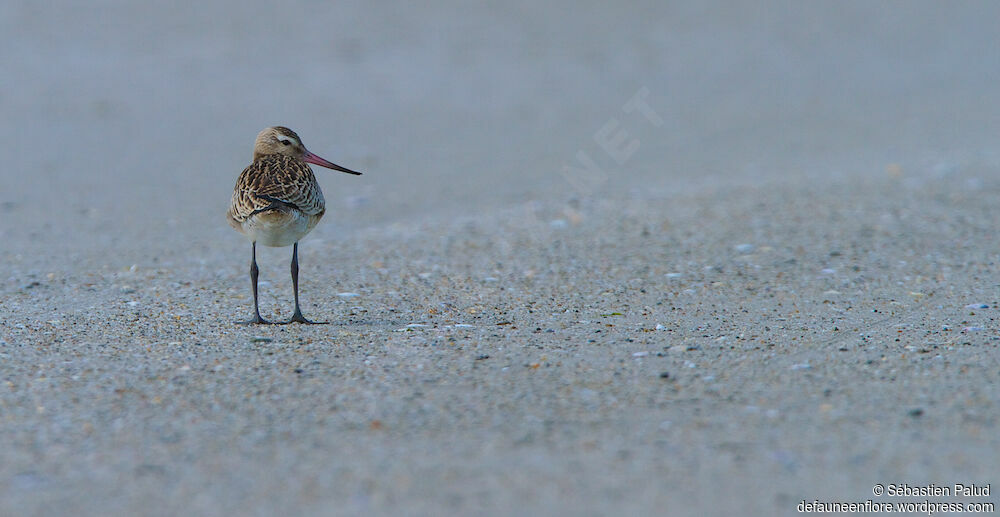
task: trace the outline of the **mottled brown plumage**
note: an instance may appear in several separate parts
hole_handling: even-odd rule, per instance
[[[255,257],[256,244],[277,247],[293,245],[292,277],[295,294],[295,312],[291,321],[310,323],[301,316],[298,300],[298,282],[297,245],[299,240],[315,227],[325,212],[325,201],[319,185],[309,165],[311,163],[343,172],[358,175],[362,174],[332,163],[308,151],[294,131],[282,126],[276,126],[260,131],[255,142],[253,161],[240,175],[233,193],[227,219],[230,225],[248,237],[252,243],[251,275],[255,307],[255,316],[251,323],[266,323],[259,315],[257,299],[257,269]]]
[[[267,246],[286,246],[292,244],[313,229],[325,212],[325,201],[319,185],[309,165],[299,158],[277,154],[263,155],[244,170],[237,182],[228,216],[229,223],[236,229]],[[305,218],[304,232],[300,235],[294,222],[297,217]]]

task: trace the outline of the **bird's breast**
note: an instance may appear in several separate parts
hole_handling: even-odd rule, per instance
[[[243,231],[251,241],[257,242],[264,246],[277,247],[288,246],[297,242],[308,233],[318,223],[320,216],[308,216],[297,210],[280,208],[261,212],[250,217],[243,223]]]

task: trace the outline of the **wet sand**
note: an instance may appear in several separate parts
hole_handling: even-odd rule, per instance
[[[193,253],[149,254],[132,265],[113,267],[95,256],[69,265],[62,257],[7,256],[14,273],[3,283],[3,427],[2,506],[8,514],[363,514],[605,514],[619,512],[682,514],[791,514],[799,500],[868,500],[872,483],[905,480],[989,482],[998,445],[993,387],[998,382],[995,253],[989,248],[998,184],[957,178],[921,181],[887,178],[858,185],[807,185],[712,191],[678,198],[643,195],[528,205],[492,215],[399,224],[336,236],[324,225],[301,245],[304,311],[330,325],[249,327],[233,324],[251,311],[244,245],[237,237],[198,243]],[[263,313],[273,319],[288,318],[292,304],[285,249],[261,255]]]

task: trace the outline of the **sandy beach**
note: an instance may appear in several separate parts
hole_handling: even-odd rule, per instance
[[[1000,215],[998,132],[996,7],[910,3],[905,13],[860,3],[792,7],[780,2],[741,8],[696,4],[606,12],[598,4],[471,8],[460,17],[446,1],[424,8],[297,5],[299,12],[188,4],[160,11],[111,2],[99,13],[16,2],[3,7],[1,65],[10,75],[0,91],[1,135],[8,160],[0,176],[0,515],[795,515],[800,502],[996,502],[1000,368],[996,228]],[[311,151],[366,174],[358,178],[316,170],[328,201],[327,216],[300,245],[302,311],[327,325],[248,326],[235,323],[250,316],[249,243],[223,219],[235,177],[248,164],[255,132],[279,122],[297,130]],[[262,316],[276,321],[291,316],[290,248],[259,250]],[[994,485],[991,496],[904,498],[872,493],[876,484],[947,485]]]

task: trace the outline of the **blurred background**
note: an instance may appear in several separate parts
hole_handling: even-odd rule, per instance
[[[339,164],[366,172],[359,178],[317,170],[328,201],[328,220],[316,230],[329,235],[369,226],[477,214],[538,201],[564,202],[576,196],[685,191],[798,179],[843,181],[901,171],[913,175],[943,175],[962,168],[996,169],[998,163],[1000,51],[1000,5],[993,2],[674,2],[510,1],[491,6],[454,2],[192,2],[152,3],[5,0],[0,6],[0,144],[4,157],[0,172],[0,239],[57,252],[90,253],[121,246],[128,239],[156,237],[148,246],[173,247],[222,239],[245,244],[223,221],[234,179],[249,162],[254,136],[265,126],[281,124],[297,130],[310,150]],[[596,144],[593,135],[612,120],[640,146],[620,165]],[[561,173],[583,150],[608,176],[581,193]],[[622,105],[645,87],[647,103],[665,122],[657,127]]]

